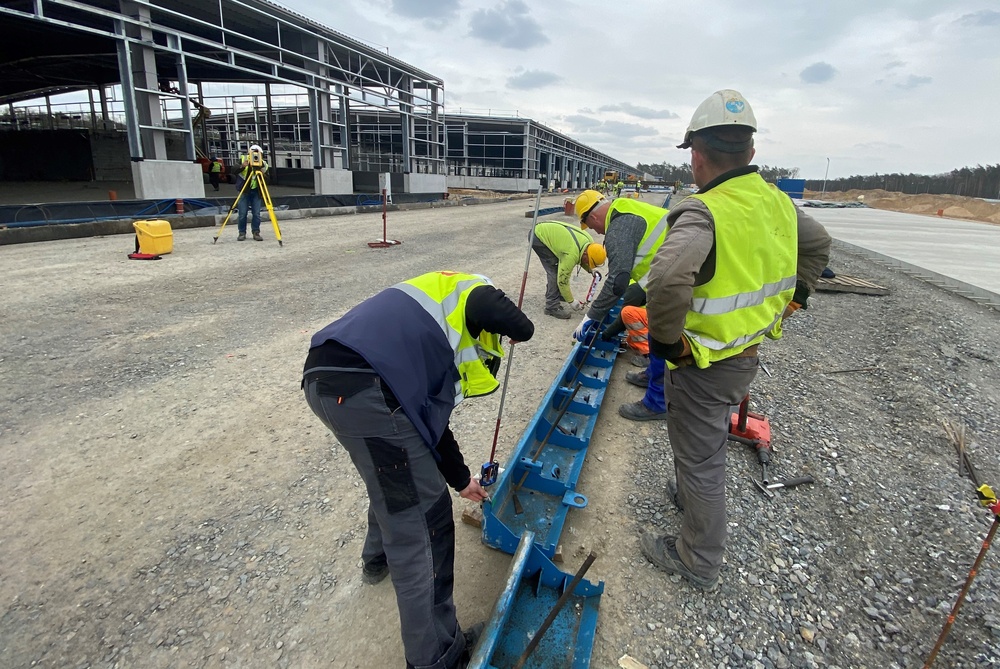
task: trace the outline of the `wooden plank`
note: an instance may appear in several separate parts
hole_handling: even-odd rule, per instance
[[[845,292],[872,295],[888,295],[890,291],[886,288],[860,278],[846,275],[838,275],[834,278],[821,278],[817,281],[816,290],[827,292]]]
[[[467,508],[463,510],[462,517],[462,522],[477,528],[482,528],[483,514],[481,508],[477,506],[477,507],[471,509]]]

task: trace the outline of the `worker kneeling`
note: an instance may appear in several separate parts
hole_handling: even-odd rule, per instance
[[[501,334],[520,342],[532,338],[534,327],[530,320],[485,276],[450,272],[432,272],[382,290],[315,334],[305,363],[302,386],[309,406],[349,454],[366,487],[369,499],[368,530],[362,553],[364,581],[374,584],[390,574],[395,591],[407,666],[446,669],[465,667],[476,641],[475,627],[463,633],[458,624],[452,593],[454,576],[454,523],[449,485],[474,503],[488,498],[487,492],[472,478],[449,425],[451,412],[465,398],[491,394],[500,385],[495,378],[502,355]]]
[[[547,274],[544,314],[565,320],[571,318],[573,311],[582,311],[587,305],[586,294],[580,301],[574,298],[570,285],[573,270],[578,266],[591,273],[606,261],[606,253],[604,247],[596,243],[588,232],[575,225],[556,221],[542,221],[535,226],[531,245]]]

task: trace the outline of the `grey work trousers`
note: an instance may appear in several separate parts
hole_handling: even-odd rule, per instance
[[[389,410],[377,374],[359,370],[355,372],[307,372],[304,383],[307,403],[348,452],[367,489],[369,500],[368,531],[362,555],[366,563],[378,560],[384,551],[396,596],[407,669],[451,669],[457,665],[466,645],[457,621],[453,598],[455,529],[450,492],[427,445],[401,409]]]
[[[558,257],[537,237],[532,238],[532,247],[547,275],[547,282],[545,294],[545,311],[557,310],[564,301],[558,286]]]
[[[684,564],[696,574],[707,579],[715,578],[721,570],[727,534],[726,490],[726,471],[727,439],[732,406],[737,404],[745,397],[757,371],[758,357],[737,357],[714,363],[705,370],[692,365],[666,371],[664,386],[668,412],[667,427],[674,460],[679,499],[684,507],[681,531],[676,544],[677,550]]]

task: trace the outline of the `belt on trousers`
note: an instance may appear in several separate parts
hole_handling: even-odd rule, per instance
[[[747,357],[757,357],[758,353],[759,344],[756,344],[745,349],[739,353],[726,359],[744,358]],[[694,357],[689,355],[679,359],[670,361],[678,367],[685,367],[694,364]]]

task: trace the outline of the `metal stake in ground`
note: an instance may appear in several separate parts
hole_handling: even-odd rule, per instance
[[[381,192],[383,209],[382,213],[383,229],[383,234],[382,239],[374,242],[369,242],[368,246],[372,248],[386,248],[401,244],[401,241],[397,240],[389,240],[387,237],[387,193],[385,188],[381,188]]]
[[[497,480],[499,469],[499,463],[496,459],[496,453],[499,433],[509,378],[510,370],[512,365],[515,342],[511,341],[504,377],[490,456],[487,462],[482,465],[480,477],[480,484],[485,487],[494,484]],[[536,195],[535,208],[529,238],[528,250],[517,304],[518,310],[522,307],[533,244],[535,226],[537,222],[541,191],[541,185],[539,184]]]
[[[982,485],[977,490],[981,506],[990,508],[994,515],[994,520],[966,580],[964,585],[929,657],[924,665],[924,669],[930,669],[946,639],[982,562],[1000,525],[1000,504],[990,486]]]

